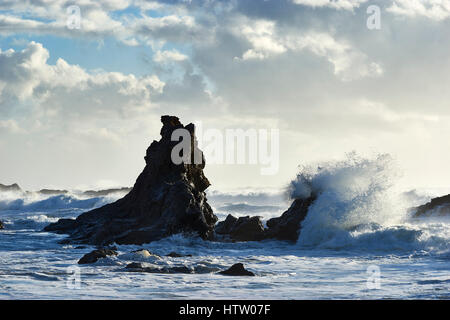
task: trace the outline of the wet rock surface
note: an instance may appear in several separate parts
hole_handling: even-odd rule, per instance
[[[217,219],[208,203],[204,192],[210,184],[202,172],[205,165],[203,154],[197,147],[194,124],[183,126],[177,117],[163,115],[162,119],[161,140],[152,142],[146,153],[145,159],[146,165],[132,189],[125,197],[115,202],[80,215],[76,220],[62,219],[48,226],[43,230],[70,235],[63,243],[84,243],[98,245],[104,245],[112,243],[123,244],[139,244],[148,243],[175,234],[184,232],[197,234],[204,239],[213,239],[213,229]],[[191,160],[196,155],[200,155],[201,164],[174,164],[171,158],[172,149],[180,142],[171,140],[172,132],[177,129],[185,129],[191,134]]]
[[[233,265],[228,269],[220,272],[218,273],[220,274],[230,276],[254,276],[256,275],[252,272],[245,269],[243,264],[241,263],[237,263]]]
[[[4,225],[2,221],[0,221],[0,230],[4,229]]]
[[[96,262],[100,259],[102,258],[106,258],[108,256],[116,256],[117,254],[116,250],[104,248],[102,249],[97,249],[83,256],[78,262],[78,264],[91,264]]]

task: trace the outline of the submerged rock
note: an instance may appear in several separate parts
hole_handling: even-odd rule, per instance
[[[118,257],[120,259],[130,260],[146,262],[156,262],[162,259],[159,255],[152,253],[149,251],[145,249],[141,249],[141,250],[132,251],[131,253],[127,253],[123,254]]]
[[[136,262],[135,262],[128,264],[126,267],[126,271],[133,272],[157,273],[168,274],[177,274],[175,273],[191,274],[195,271],[185,266],[170,266],[172,267],[166,266],[162,267],[150,266],[145,266],[144,264]]]
[[[97,249],[83,256],[78,262],[78,264],[89,264],[97,262],[99,259],[104,258],[108,256],[116,256],[117,254],[118,253],[114,250],[108,249]]]
[[[174,258],[183,257],[192,257],[192,255],[190,254],[185,254],[187,255],[177,253],[175,252],[171,252],[165,256]]]
[[[423,205],[413,209],[414,214],[412,215],[415,217],[438,216],[450,216],[450,195],[446,195],[438,198],[434,198],[429,202]]]
[[[146,165],[131,191],[123,198],[115,202],[82,214],[75,220],[62,219],[55,223],[48,226],[43,230],[60,233],[69,234],[69,238],[64,242],[85,243],[99,245],[109,244],[115,242],[119,244],[139,244],[148,243],[175,234],[185,232],[194,233],[205,239],[213,239],[213,228],[217,219],[208,203],[204,192],[210,184],[202,172],[205,165],[203,154],[197,147],[194,124],[183,126],[177,117],[169,116],[163,116],[161,120],[163,124],[160,141],[153,141],[148,149],[145,157]],[[201,164],[175,164],[171,158],[172,149],[180,142],[171,140],[172,132],[177,129],[185,129],[191,134],[191,160],[196,155],[200,155]]]
[[[252,272],[245,269],[243,264],[242,263],[239,263],[232,265],[229,269],[219,272],[219,274],[231,276],[254,276],[256,275]]]
[[[168,264],[161,266],[162,265],[157,265],[139,262],[132,262],[125,267],[125,271],[129,272],[146,273],[172,274],[208,274],[218,272],[219,268],[206,265],[200,263],[187,266],[182,264],[178,265],[174,265]]]

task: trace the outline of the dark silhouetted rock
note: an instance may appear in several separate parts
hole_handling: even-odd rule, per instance
[[[115,242],[119,244],[138,244],[148,243],[174,234],[187,232],[197,234],[204,239],[213,239],[213,228],[217,219],[208,203],[204,192],[210,184],[202,172],[205,165],[203,154],[197,147],[194,124],[190,124],[184,127],[176,116],[163,116],[161,120],[163,124],[160,141],[153,141],[147,150],[145,158],[146,166],[137,179],[133,188],[125,197],[115,202],[83,214],[71,223],[64,219],[48,226],[44,230],[68,234],[70,236],[64,243],[85,243],[99,245],[105,245]],[[201,160],[201,164],[173,163],[171,158],[172,148],[180,142],[170,140],[174,129],[187,129],[191,135],[191,159],[197,154]]]
[[[84,195],[91,197],[95,197],[106,196],[117,193],[129,193],[131,190],[131,188],[124,187],[122,188],[117,188],[101,190],[95,191],[97,190],[88,190],[83,192],[83,196]]]
[[[136,262],[135,262],[128,264],[126,267],[126,269],[143,269],[144,267],[142,263]]]
[[[235,264],[228,269],[224,271],[219,272],[219,274],[231,276],[254,276],[256,275],[252,272],[245,269],[243,264],[242,263],[238,263],[236,264]]]
[[[279,217],[268,220],[266,224],[267,228],[265,231],[265,239],[275,239],[280,240],[297,241],[300,231],[301,223],[305,218],[308,212],[310,206],[314,201],[316,197],[312,196],[306,199],[295,199],[288,210],[286,211]]]
[[[191,254],[183,255],[185,254],[181,254],[174,252],[172,252],[168,254],[165,256],[170,257],[176,258],[181,257],[192,257],[192,255]]]
[[[62,218],[64,219],[59,219],[57,223],[51,224],[44,229],[45,231],[58,233],[59,234],[65,234],[69,232],[77,226],[76,221],[72,219],[68,219]]]
[[[19,187],[19,185],[18,184],[14,184],[8,185],[0,184],[0,191],[19,191],[19,192],[23,190]]]
[[[100,259],[109,256],[116,256],[117,252],[113,250],[109,249],[97,249],[83,256],[78,262],[78,264],[89,264],[94,263]]]
[[[416,217],[439,216],[450,216],[450,195],[446,195],[438,198],[434,198],[429,202],[412,210],[414,213],[413,216]]]
[[[293,241],[297,241],[301,227],[301,223],[305,218],[308,212],[310,205],[315,201],[315,196],[305,199],[295,199],[288,210],[279,217],[268,220],[266,224],[268,228],[264,228],[258,216],[237,218],[229,214],[226,219],[220,222],[216,225],[215,232],[217,236],[216,240],[220,241],[229,239],[233,241],[257,241],[267,239],[271,239]]]
[[[0,230],[3,229],[4,229],[4,225],[2,221],[0,221]]]
[[[148,273],[173,274],[203,274],[214,273],[220,270],[216,267],[209,266],[202,264],[196,264],[189,266],[182,265],[174,266],[173,265],[157,266],[139,262],[132,262],[125,267],[125,271],[129,272]]]
[[[237,218],[229,214],[226,219],[226,220],[218,223],[215,229],[216,234],[221,235],[227,235],[233,241],[256,241],[264,239],[264,227],[261,222],[259,217],[256,216],[252,217],[247,216]]]

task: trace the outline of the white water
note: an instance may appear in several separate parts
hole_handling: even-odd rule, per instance
[[[57,244],[65,236],[41,232],[44,226],[62,217],[75,217],[88,209],[100,206],[118,197],[86,199],[72,194],[62,196],[44,197],[33,194],[0,194],[0,220],[5,221],[6,229],[0,232],[0,299],[86,298],[139,299],[211,299],[230,298],[253,299],[367,299],[407,298],[450,299],[450,220],[444,218],[410,219],[405,208],[416,204],[411,193],[406,196],[394,191],[395,171],[389,156],[381,156],[374,159],[361,159],[351,154],[346,161],[323,164],[320,170],[313,167],[304,168],[288,190],[297,197],[306,196],[311,192],[319,192],[319,196],[302,225],[302,231],[297,244],[273,241],[242,243],[215,243],[178,235],[142,246],[147,249],[162,256],[172,251],[194,255],[186,258],[143,258],[129,252],[142,247],[132,246],[118,246],[119,256],[103,259],[92,265],[77,266],[78,259],[93,248]],[[260,192],[225,194],[216,191],[209,194],[209,200],[221,220],[229,213],[236,215],[260,215],[265,219],[280,215],[289,205],[282,194]],[[124,267],[132,261],[143,261],[149,265],[166,266],[182,265],[199,268],[209,273],[195,274],[150,274],[125,272]],[[256,273],[257,277],[228,277],[215,274],[218,270],[224,269],[237,262],[243,262],[246,268]],[[77,290],[66,285],[72,265],[80,268],[81,287]],[[371,277],[368,267],[380,270],[379,287],[373,289]],[[420,201],[430,196],[418,194]]]

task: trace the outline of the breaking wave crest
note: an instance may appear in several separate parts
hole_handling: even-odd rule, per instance
[[[449,235],[442,231],[437,234],[429,231],[429,224],[417,225],[410,221],[407,212],[408,204],[400,193],[395,192],[394,187],[398,174],[393,159],[387,154],[379,155],[371,159],[362,158],[354,153],[349,153],[345,160],[325,163],[315,167],[302,167],[295,180],[290,183],[289,192],[292,198],[306,198],[313,194],[318,197],[309,209],[308,214],[302,224],[298,245],[304,248],[308,247],[334,249],[360,249],[368,252],[382,250],[432,250],[443,251],[448,250]],[[444,230],[448,230],[448,225],[444,224]]]
[[[40,211],[47,211],[67,209],[92,209],[103,205],[115,200],[115,198],[109,197],[81,198],[75,195],[57,195],[44,197],[31,194],[24,194],[9,195],[6,198],[3,194],[0,200],[0,211],[6,211],[10,210],[19,211],[35,212]]]

